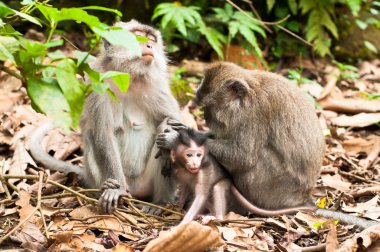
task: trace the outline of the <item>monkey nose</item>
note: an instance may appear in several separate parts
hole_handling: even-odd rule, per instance
[[[148,44],[146,44],[146,47],[150,49],[152,48],[152,46]]]

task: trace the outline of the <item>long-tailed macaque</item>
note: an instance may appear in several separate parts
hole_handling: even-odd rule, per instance
[[[113,46],[105,41],[104,48],[96,60],[92,67],[101,72],[113,70],[130,73],[130,87],[126,93],[122,93],[112,81],[108,80],[110,87],[120,102],[116,102],[108,94],[100,95],[94,92],[87,98],[81,118],[81,127],[84,143],[84,169],[66,163],[55,159],[43,151],[40,145],[41,139],[53,125],[49,124],[38,129],[31,138],[31,152],[34,158],[47,168],[64,172],[73,172],[79,174],[87,187],[105,189],[100,197],[100,203],[107,212],[112,211],[117,205],[119,197],[129,192],[132,196],[158,203],[169,201],[173,199],[175,186],[171,178],[165,178],[160,175],[161,159],[155,159],[154,155],[157,151],[155,140],[157,133],[165,128],[165,118],[180,119],[179,105],[170,92],[167,68],[167,61],[160,32],[151,27],[133,20],[127,23],[119,22],[114,24],[139,36],[147,37],[147,42],[141,43],[142,53],[141,57],[132,51],[120,46]]]
[[[234,64],[225,62],[213,63],[206,69],[203,81],[196,93],[195,103],[203,105],[206,123],[215,138],[207,140],[206,145],[209,152],[230,174],[233,184],[248,202],[266,211],[307,206],[312,206],[311,191],[318,177],[325,150],[324,138],[314,109],[303,93],[286,79],[278,75],[269,72],[254,70],[246,70]],[[320,215],[339,219],[343,222],[353,223],[364,227],[377,223],[358,218],[364,223],[356,223],[357,221],[345,220],[354,217],[331,211],[321,209],[316,211]],[[165,149],[173,149],[177,132],[171,131],[159,135],[157,141],[159,147]],[[179,123],[169,122],[173,128],[183,128]]]

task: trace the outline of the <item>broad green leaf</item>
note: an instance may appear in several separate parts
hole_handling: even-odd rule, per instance
[[[25,13],[20,12],[15,10],[12,10],[16,15],[29,21],[29,22],[33,23],[42,27],[41,23],[35,18]]]
[[[99,94],[103,94],[109,89],[109,85],[107,83],[101,82],[92,82],[91,85],[93,91]]]
[[[14,62],[14,59],[13,54],[19,50],[19,48],[20,44],[19,44],[18,40],[13,37],[4,36],[0,36],[0,60],[3,61],[7,60],[8,59]]]
[[[108,78],[112,78],[112,79],[119,88],[120,89],[122,93],[124,93],[128,90],[130,82],[130,76],[128,73],[124,73],[115,71],[107,71],[109,72],[102,73],[100,76],[100,80],[102,81]]]
[[[74,56],[78,59],[77,64],[79,64],[83,62],[83,63],[87,63],[95,60],[96,58],[87,52],[77,51],[79,50],[74,50],[73,52]]]
[[[367,49],[375,53],[378,53],[378,51],[375,45],[368,41],[364,41],[364,44]]]
[[[87,7],[82,7],[79,9],[88,10],[97,10],[110,12],[114,13],[119,16],[121,17],[122,15],[122,13],[118,10],[104,7],[100,6],[85,6]]]
[[[44,113],[53,118],[53,120],[57,122],[61,125],[65,125],[67,129],[71,124],[71,119],[69,113],[69,106],[57,82],[53,79],[29,79],[27,85],[27,90],[28,94],[31,99],[33,107],[38,111]]]
[[[114,30],[102,30],[94,27],[93,31],[98,34],[104,38],[110,43],[117,46],[122,46],[135,52],[137,55],[141,55],[141,48],[139,44],[136,39],[136,36],[130,32],[127,31],[122,29]]]
[[[14,13],[13,10],[6,6],[1,2],[0,5],[0,18],[3,18],[8,16]]]
[[[79,81],[76,75],[77,69],[76,71],[76,66],[74,61],[70,59],[65,59],[59,63],[55,69],[58,83],[65,97],[68,102],[70,109],[70,115],[72,119],[72,123],[74,127],[78,127],[80,117],[83,107],[85,99],[85,89],[84,84]]]

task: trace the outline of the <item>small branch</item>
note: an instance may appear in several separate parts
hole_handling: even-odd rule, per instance
[[[278,21],[274,22],[268,22],[257,19],[249,15],[243,10],[238,6],[230,0],[225,0],[231,5],[242,13],[253,21],[260,24],[265,25],[273,25],[277,27],[287,33],[298,39],[304,43],[312,47],[314,46],[309,42],[299,36],[293,32],[280,25],[280,23],[281,23],[287,20],[290,16],[291,15],[289,15],[282,19]]]
[[[8,68],[3,65],[0,65],[0,71],[2,71],[20,80],[24,83],[25,83],[25,79],[18,73]]]
[[[30,218],[34,216],[37,211],[40,210],[41,203],[42,185],[44,174],[42,171],[39,175],[40,176],[33,176],[35,177],[39,177],[39,182],[38,195],[37,199],[38,199],[37,205],[33,211],[22,221],[17,224],[13,229],[0,239],[0,244],[1,244],[17,230],[27,222]]]
[[[185,215],[181,213],[164,207],[150,203],[142,201],[136,199],[126,198],[128,197],[123,197],[123,200],[126,200],[129,204],[129,202],[133,202],[141,204],[155,208],[168,212],[179,215],[179,216],[183,216]]]

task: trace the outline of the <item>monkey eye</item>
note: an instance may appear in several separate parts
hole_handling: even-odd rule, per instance
[[[185,155],[188,157],[192,157],[192,155],[193,154],[189,153]]]
[[[154,35],[150,34],[147,35],[148,40],[155,42],[156,42],[156,37]]]
[[[197,153],[197,157],[201,157],[203,155],[201,153]]]
[[[145,32],[137,30],[133,32],[136,36],[145,36],[146,35]]]

